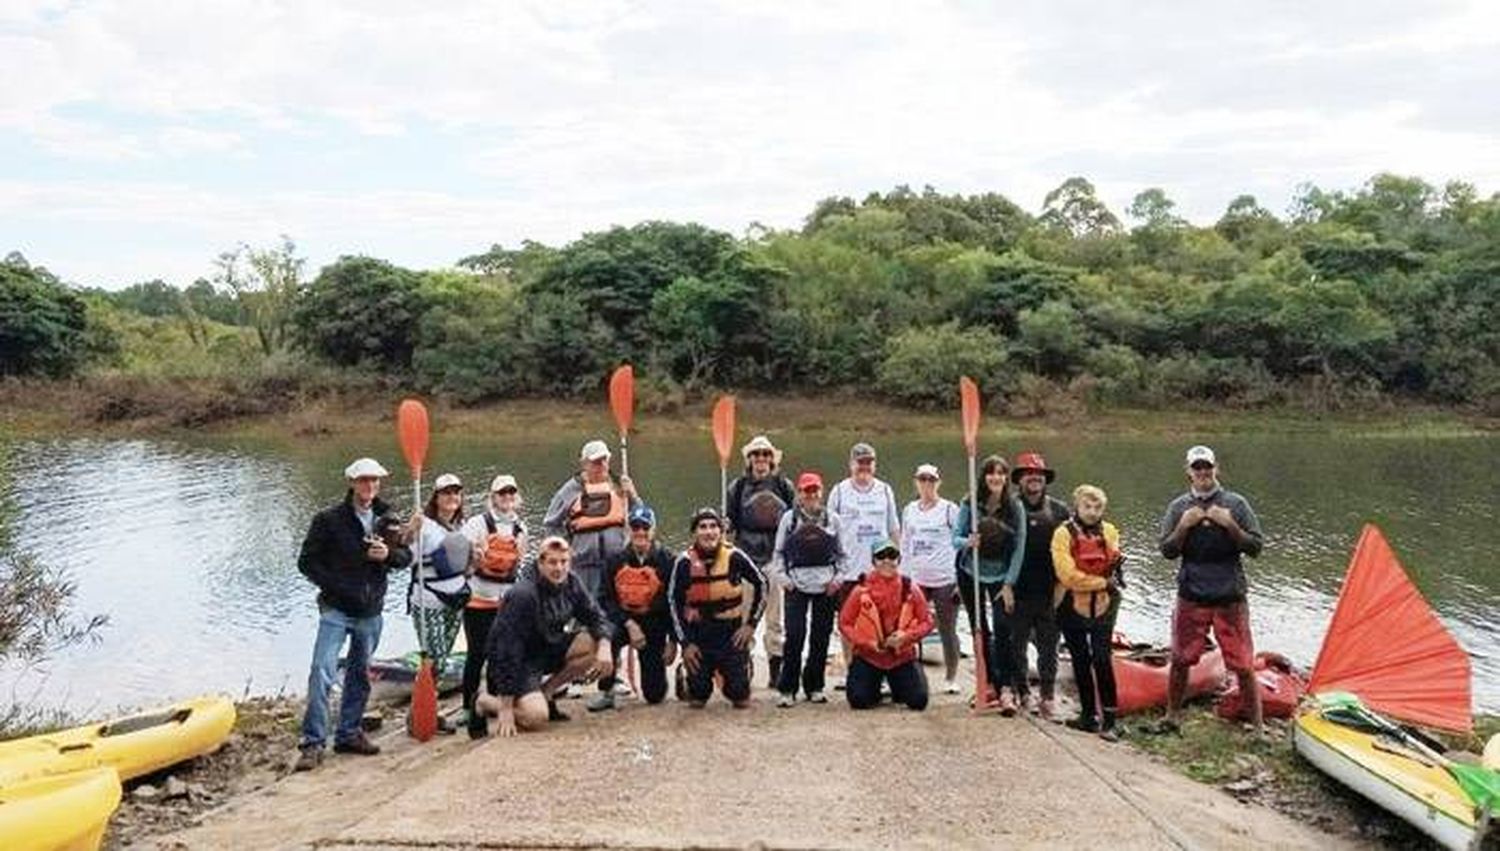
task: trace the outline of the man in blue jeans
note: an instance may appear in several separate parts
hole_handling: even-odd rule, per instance
[[[329,695],[336,673],[340,650],[347,636],[349,647],[339,718],[334,738],[335,752],[372,755],[380,751],[366,736],[360,724],[370,691],[367,666],[379,641],[388,571],[409,565],[411,555],[402,538],[400,527],[386,504],[377,498],[386,470],[375,460],[361,457],[344,470],[349,487],[344,500],[319,512],[313,519],[299,555],[298,570],[318,587],[319,622],[308,683],[307,703],[295,771],[309,771],[322,763],[329,722]]]

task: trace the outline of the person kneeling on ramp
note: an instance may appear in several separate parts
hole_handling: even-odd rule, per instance
[[[690,527],[694,541],[676,561],[668,590],[674,629],[681,646],[689,703],[693,708],[702,708],[712,693],[715,674],[720,678],[723,695],[738,709],[750,706],[749,650],[765,605],[765,579],[752,560],[743,552],[723,541],[723,520],[714,508],[701,508],[693,515]],[[746,583],[751,594],[746,598]]]
[[[601,608],[571,569],[570,546],[564,538],[553,536],[540,543],[534,577],[520,580],[507,596],[491,629],[486,649],[489,694],[481,696],[476,703],[485,714],[497,717],[497,734],[508,737],[518,730],[541,730],[550,721],[568,721],[553,701],[555,693],[577,678],[591,679],[613,674],[613,657],[610,640],[613,630]],[[581,631],[569,632],[570,623],[576,623]]]

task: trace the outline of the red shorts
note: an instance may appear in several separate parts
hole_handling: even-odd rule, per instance
[[[1253,669],[1254,648],[1249,619],[1248,603],[1244,601],[1221,604],[1199,604],[1178,597],[1173,619],[1172,640],[1172,660],[1174,664],[1189,667],[1198,662],[1206,649],[1210,627],[1221,650],[1226,668],[1235,672],[1247,672]]]

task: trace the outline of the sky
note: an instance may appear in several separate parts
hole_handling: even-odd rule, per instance
[[[15,250],[75,284],[116,288],[155,277],[181,285],[212,274],[216,255],[241,243],[267,247],[290,235],[313,271],[344,254],[366,254],[414,268],[444,268],[493,244],[564,243],[584,233],[654,219],[697,221],[741,236],[751,224],[792,229],[825,197],[930,185],[943,192],[1000,192],[1031,211],[1069,175],[1086,175],[1117,212],[1142,188],[1161,186],[1190,220],[1209,224],[1241,192],[1283,212],[1301,183],[1351,190],[1381,171],[1474,183],[1486,195],[1500,188],[1500,3],[1478,2],[1036,3],[769,0],[765,2],[507,2],[347,0],[0,0],[0,254]]]

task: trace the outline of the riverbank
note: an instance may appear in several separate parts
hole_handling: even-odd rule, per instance
[[[286,847],[681,847],[693,839],[737,847],[761,841],[766,846],[956,847],[1003,835],[1020,842],[1077,845],[1107,822],[1126,847],[1172,846],[1174,835],[1205,847],[1237,847],[1254,841],[1269,847],[1426,847],[1422,835],[1324,776],[1292,752],[1285,723],[1272,723],[1266,740],[1257,740],[1203,708],[1189,711],[1181,737],[1148,736],[1141,722],[1127,723],[1123,743],[1112,746],[1058,726],[969,715],[960,697],[939,696],[921,717],[886,709],[856,715],[837,703],[777,711],[763,691],[755,708],[740,714],[718,704],[699,714],[671,702],[656,708],[627,699],[618,713],[591,717],[577,700],[562,704],[577,719],[544,735],[473,743],[461,735],[418,746],[403,734],[401,706],[371,706],[384,752],[373,759],[334,756],[312,775],[290,775],[302,703],[285,697],[242,701],[235,731],[221,751],[131,786],[111,825],[109,848]],[[914,827],[899,817],[899,800],[925,800],[951,813],[941,819],[926,810]],[[705,791],[727,783],[740,793],[704,810],[681,806],[682,800],[713,800]],[[1476,718],[1480,739],[1500,729],[1500,717]],[[1085,820],[1056,817],[1086,805],[1095,808]],[[997,795],[1006,802],[1005,814],[985,804]],[[808,822],[772,814],[808,811]],[[1102,780],[1078,761],[1080,757],[1113,781]],[[812,740],[798,734],[811,724],[820,731]],[[501,765],[508,767],[505,784],[494,784]],[[743,799],[745,789],[759,790],[754,801]],[[1006,771],[1026,781],[1008,784]],[[503,814],[530,813],[521,821]]]
[[[245,438],[296,438],[389,433],[399,390],[372,380],[359,388],[317,391],[253,381],[241,385],[205,380],[166,381],[124,378],[100,378],[69,382],[0,380],[0,432],[20,437],[72,435],[112,437],[160,436],[187,432]],[[1500,431],[1500,419],[1471,411],[1389,401],[1366,409],[1327,410],[1314,405],[1236,409],[1210,404],[1153,410],[1091,406],[1074,400],[1049,406],[1032,402],[990,406],[983,429],[990,436],[1025,435],[1049,436],[1076,433],[1155,436],[1179,434],[1188,422],[1196,434],[1271,433],[1340,434],[1346,436],[1455,437],[1485,435]],[[902,409],[842,392],[818,397],[749,395],[738,398],[740,432],[821,431],[860,431],[875,435],[957,430],[957,410],[941,412]],[[550,429],[614,431],[602,394],[598,403],[543,399],[516,399],[465,407],[432,402],[434,432],[451,436],[500,437],[536,433]],[[646,437],[707,432],[710,400],[646,396],[640,398],[633,430]]]

